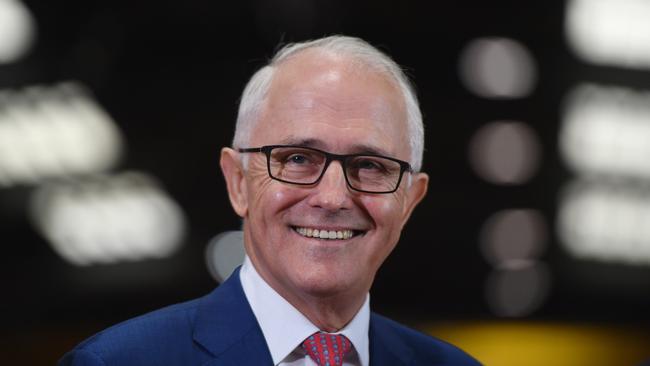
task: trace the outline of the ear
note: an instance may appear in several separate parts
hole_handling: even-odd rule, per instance
[[[412,180],[411,185],[406,188],[406,196],[404,204],[403,209],[402,225],[404,225],[408,220],[415,207],[419,204],[426,194],[428,189],[428,184],[429,178],[427,174],[422,172],[414,174],[411,178]]]
[[[221,151],[220,162],[220,166],[226,182],[230,202],[235,212],[242,218],[246,216],[248,208],[248,202],[245,177],[239,154],[234,150],[225,146]]]

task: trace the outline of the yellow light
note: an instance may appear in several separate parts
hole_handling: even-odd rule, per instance
[[[428,333],[458,346],[472,355],[485,365],[494,366],[591,366],[637,365],[650,356],[650,332],[632,328],[608,326],[550,323],[498,322],[483,322],[479,323],[447,324],[426,327]]]

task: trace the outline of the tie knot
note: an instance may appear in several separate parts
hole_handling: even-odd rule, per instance
[[[339,366],[343,365],[343,359],[352,350],[352,344],[346,337],[340,334],[330,334],[322,332],[317,332],[310,336],[302,343],[302,347],[305,351],[316,364],[320,366]]]

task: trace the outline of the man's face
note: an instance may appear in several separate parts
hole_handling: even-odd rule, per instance
[[[378,268],[396,245],[402,228],[410,213],[426,192],[426,174],[415,174],[409,187],[409,177],[405,176],[398,190],[390,194],[368,194],[350,190],[346,184],[341,164],[332,162],[319,182],[312,186],[297,186],[273,180],[268,176],[265,155],[259,152],[249,155],[248,166],[240,183],[241,193],[236,209],[245,219],[245,243],[247,252],[261,276],[283,296],[359,296],[368,292]],[[385,77],[350,65],[348,60],[312,51],[306,51],[283,64],[277,71],[260,117],[252,132],[249,148],[276,144],[305,145],[340,154],[374,152],[406,161],[410,160],[405,108],[402,95],[395,85]],[[351,232],[355,235],[346,239],[320,239],[303,235],[306,229]]]

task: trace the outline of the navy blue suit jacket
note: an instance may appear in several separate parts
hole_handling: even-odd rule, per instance
[[[124,322],[107,329],[84,341],[62,358],[59,365],[146,366],[176,365],[251,366],[273,365],[272,359],[262,332],[244,294],[237,269],[231,277],[211,293],[199,299],[167,307]],[[480,364],[454,346],[415,331],[372,312],[369,327],[370,361],[372,366],[423,365],[451,366],[475,366]]]

